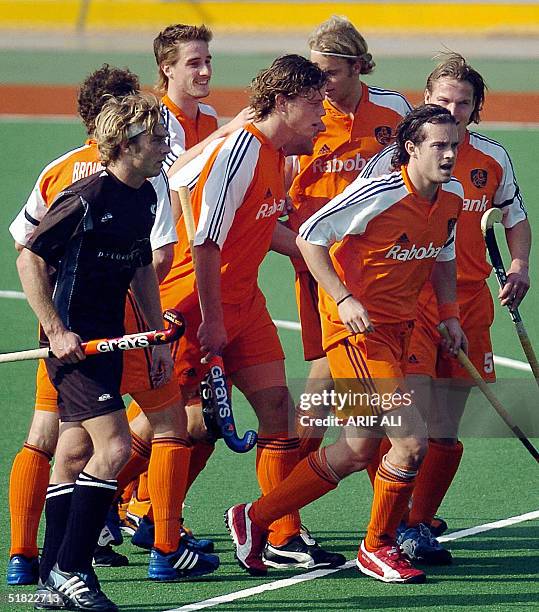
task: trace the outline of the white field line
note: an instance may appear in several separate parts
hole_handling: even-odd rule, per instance
[[[494,355],[494,364],[517,370],[526,371],[531,372],[531,368],[528,363],[500,356]],[[275,325],[279,328],[288,330],[297,331],[301,331],[301,326],[299,322],[283,320],[274,320]],[[0,298],[7,298],[24,300],[25,296],[23,292],[11,291],[0,291]]]
[[[1,292],[0,290],[0,298],[25,300],[26,298],[25,294],[23,292],[15,291],[2,290]]]
[[[346,562],[343,566],[333,569],[316,570],[256,586],[251,588],[189,604],[164,612],[191,612],[258,595],[264,592],[277,590],[326,576],[355,566],[356,562],[354,558]],[[539,510],[524,514],[462,530],[437,538],[441,542],[449,542],[480,533],[509,526],[514,524],[539,518]]]

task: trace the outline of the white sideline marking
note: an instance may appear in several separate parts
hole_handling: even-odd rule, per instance
[[[341,566],[333,569],[316,570],[281,580],[277,580],[239,591],[215,597],[169,610],[164,612],[185,612],[209,608],[241,599],[269,591],[274,591],[326,576],[356,566],[356,560],[352,559]],[[539,509],[535,511],[481,525],[460,530],[438,538],[439,542],[449,542],[494,529],[501,529],[510,525],[539,518]]]
[[[530,372],[532,371],[531,367],[529,363],[500,356],[494,355],[493,358],[494,364],[518,370]]]
[[[524,371],[531,372],[531,367],[528,363],[513,359],[494,355],[494,363],[498,365],[507,367],[513,369]],[[301,327],[300,323],[295,321],[281,320],[272,320],[278,328],[295,331],[300,331]],[[4,291],[0,291],[0,298],[22,299],[21,300],[26,299],[23,292],[13,291]]]
[[[338,568],[318,570],[296,575],[286,579],[282,579],[232,593],[208,599],[166,611],[164,612],[183,612],[194,611],[215,606],[262,593],[288,587],[332,574],[355,566],[355,559],[347,561],[343,566]],[[491,530],[498,529],[518,523],[539,518],[539,510],[463,530],[438,538],[439,542],[448,542]]]
[[[441,536],[437,538],[439,542],[448,542],[491,530],[498,529],[518,523],[539,518],[539,510],[512,517],[462,530],[446,535]]]
[[[23,292],[15,291],[2,290],[1,292],[0,290],[0,298],[17,299],[25,300],[26,298],[25,294]]]

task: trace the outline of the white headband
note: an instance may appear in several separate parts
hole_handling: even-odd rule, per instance
[[[147,130],[146,126],[141,123],[131,123],[133,124],[129,124],[127,131],[127,138],[128,140],[132,139],[141,134],[147,131]]]
[[[351,59],[361,59],[362,56],[343,54],[344,53],[329,52],[325,52],[314,49],[311,49],[311,51],[325,56],[331,56],[344,58]]]

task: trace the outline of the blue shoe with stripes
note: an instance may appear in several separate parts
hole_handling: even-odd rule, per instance
[[[22,555],[13,555],[9,561],[7,569],[7,584],[12,586],[17,585],[30,585],[38,583],[39,573],[39,561],[37,557],[29,558]]]
[[[160,581],[174,581],[185,578],[200,576],[212,573],[218,569],[220,562],[219,557],[215,555],[196,552],[181,542],[178,548],[174,553],[166,554],[161,552],[155,548],[151,549],[148,573],[148,577],[153,580]]]
[[[155,535],[155,528],[153,523],[145,516],[141,520],[136,530],[131,539],[131,543],[138,547],[149,551],[154,545]],[[181,542],[194,551],[198,553],[212,553],[214,550],[214,544],[213,540],[207,539],[200,539],[196,538],[187,530],[183,526],[180,521],[180,532]]]

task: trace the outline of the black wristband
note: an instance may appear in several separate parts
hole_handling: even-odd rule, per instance
[[[342,298],[338,301],[336,303],[337,307],[338,306],[344,302],[346,300],[351,297],[353,297],[353,295],[352,293],[348,293],[347,295]]]

